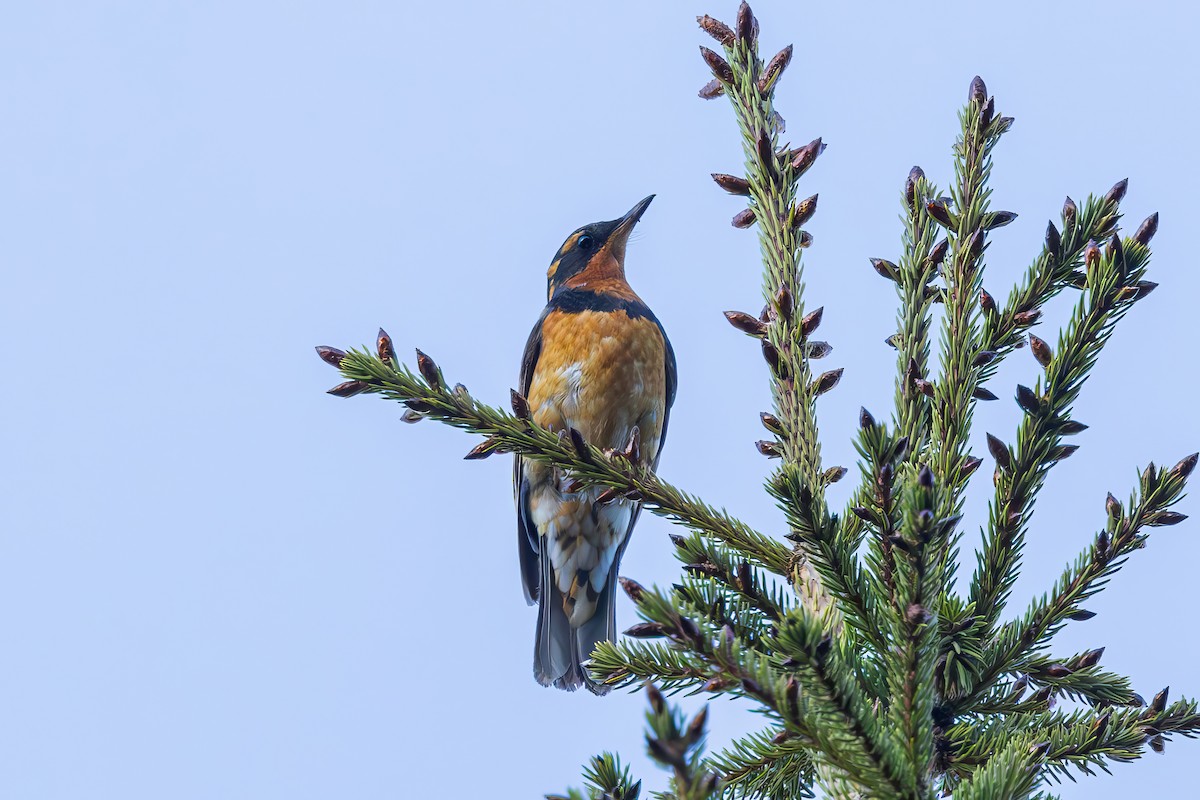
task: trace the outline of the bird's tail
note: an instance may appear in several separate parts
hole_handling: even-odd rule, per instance
[[[611,573],[596,601],[595,610],[591,618],[578,627],[571,626],[563,606],[563,597],[554,584],[550,575],[549,558],[543,558],[542,590],[539,595],[539,614],[536,636],[534,662],[534,675],[541,685],[572,691],[585,684],[592,693],[599,695],[608,694],[609,687],[594,680],[583,666],[598,642],[615,640],[615,598],[613,587],[616,581]]]

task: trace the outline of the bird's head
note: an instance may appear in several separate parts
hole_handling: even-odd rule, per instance
[[[638,203],[625,215],[615,220],[589,224],[574,231],[559,248],[548,270],[548,296],[553,297],[560,287],[582,288],[589,284],[616,279],[624,281],[624,259],[629,236],[655,195],[650,195]]]

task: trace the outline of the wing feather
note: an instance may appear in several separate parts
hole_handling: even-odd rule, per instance
[[[518,544],[524,595],[528,604],[532,605],[538,602],[541,582],[540,553],[540,538],[532,520],[529,501],[529,486],[524,477],[524,459],[517,454],[514,458],[514,495],[517,507]],[[521,394],[528,398],[531,382],[542,347],[542,324],[546,315],[544,311],[530,333],[523,355],[519,381]]]

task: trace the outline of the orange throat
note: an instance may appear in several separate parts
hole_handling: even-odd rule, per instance
[[[623,266],[606,248],[594,256],[585,267],[562,284],[562,288],[590,291],[629,300],[639,299],[626,280]]]

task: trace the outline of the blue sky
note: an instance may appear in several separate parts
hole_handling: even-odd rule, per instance
[[[706,76],[694,15],[733,16],[735,4],[625,3],[583,5],[212,3],[27,3],[9,7],[0,26],[0,193],[5,412],[0,426],[5,492],[0,519],[0,793],[13,798],[261,798],[530,797],[577,782],[581,761],[603,748],[628,755],[651,786],[663,783],[641,755],[642,696],[565,694],[538,688],[529,672],[534,620],[519,591],[507,460],[461,461],[475,439],[437,424],[400,425],[400,407],[372,398],[340,401],[322,393],[337,377],[311,354],[313,344],[365,344],[383,324],[404,353],[418,345],[482,399],[502,403],[516,380],[522,344],[544,300],[545,268],[562,238],[579,224],[614,217],[651,191],[658,194],[627,257],[630,280],[667,327],[678,355],[680,386],[661,473],[767,531],[782,522],[759,488],[768,466],[752,447],[768,397],[762,360],[719,312],[760,306],[755,239],[727,225],[738,204],[711,185],[708,172],[736,172],[742,160],[729,108],[694,97]],[[1054,470],[1034,522],[1015,609],[1044,589],[1102,522],[1105,491],[1125,496],[1145,462],[1171,463],[1200,447],[1195,351],[1196,87],[1192,11],[1177,3],[858,4],[758,2],[765,49],[797,45],[777,98],[793,142],[824,136],[830,147],[801,186],[821,196],[806,264],[809,306],[826,306],[823,330],[846,377],[819,405],[828,463],[853,465],[850,439],[860,404],[883,412],[891,401],[894,294],[866,259],[899,254],[899,188],[914,162],[945,186],[956,112],[977,72],[1017,124],[997,152],[993,202],[1023,215],[993,238],[986,286],[1000,296],[1031,260],[1065,193],[1083,198],[1129,176],[1128,223],[1162,212],[1150,278],[1163,285],[1124,321],[1078,405],[1081,452]],[[1064,632],[1057,653],[1105,645],[1104,664],[1132,675],[1140,692],[1200,693],[1194,587],[1200,537],[1190,523],[1157,531],[1105,594],[1088,604],[1099,616]],[[1197,744],[1187,741],[1064,791],[1063,797],[1178,796],[1197,781]],[[669,583],[678,572],[662,520],[643,517],[622,571],[646,583]],[[1019,415],[1014,403],[982,406],[974,449],[983,455],[983,431],[1012,434]],[[756,724],[737,704],[714,703],[714,744]],[[1002,396],[1038,369],[1026,350],[1009,359],[994,383]],[[980,480],[970,510],[980,521],[987,500]],[[1049,308],[1045,327],[1066,317],[1066,299]],[[620,626],[636,618],[622,597]]]

